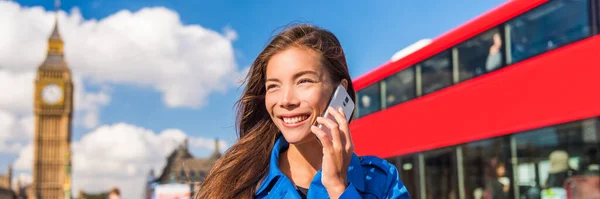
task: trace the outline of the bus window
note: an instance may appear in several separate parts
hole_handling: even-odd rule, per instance
[[[550,1],[543,5],[508,22],[507,27],[509,31],[510,39],[510,60],[514,63],[570,43],[584,38],[590,36],[591,32],[588,8],[589,0],[557,0],[555,1]]]
[[[445,51],[421,63],[421,82],[422,91],[423,95],[430,93],[449,86],[452,84],[452,68],[450,58],[450,51]]]
[[[467,80],[485,73],[494,70],[503,66],[503,43],[502,34],[499,28],[495,28],[462,43],[457,46],[458,54],[459,81]]]
[[[417,161],[417,155],[408,155],[400,158],[400,163],[397,167],[401,179],[408,191],[412,198],[419,198],[418,181],[419,174],[418,170]]]
[[[388,107],[407,101],[411,99],[415,98],[416,94],[415,79],[415,71],[414,67],[410,67],[403,70],[389,77],[384,80],[386,85],[386,94],[385,98],[387,106]]]
[[[419,177],[418,167],[417,163],[418,161],[416,153],[411,155],[407,155],[399,156],[385,159],[390,163],[394,165],[397,168],[399,177],[405,186],[411,197],[412,198],[419,198],[419,191],[418,187],[419,183],[418,181]]]
[[[454,147],[449,147],[442,149],[438,149],[424,153],[425,157],[425,194],[428,199],[451,199],[458,198],[458,183],[456,157]]]
[[[512,178],[513,174],[510,162],[510,139],[507,137],[500,137],[469,143],[461,146],[463,157],[463,171],[465,190],[465,198],[470,199],[481,199],[485,193],[495,199],[501,199],[514,198],[512,188]]]
[[[359,91],[358,92],[359,99],[357,99],[358,103],[358,110],[359,116],[357,117],[361,117],[372,113],[380,110],[381,108],[381,103],[380,86],[379,82],[369,86]]]
[[[544,194],[554,194],[561,198],[566,198],[566,193],[586,192],[582,195],[600,194],[600,187],[582,190],[585,186],[585,182],[580,182],[571,187],[569,184],[573,179],[584,178],[596,180],[600,177],[598,174],[598,156],[600,132],[600,122],[597,118],[573,122],[545,128],[530,131],[513,135],[516,141],[517,159],[516,168],[517,166],[519,176],[515,181],[519,187],[519,192],[522,197],[533,198],[544,198]]]

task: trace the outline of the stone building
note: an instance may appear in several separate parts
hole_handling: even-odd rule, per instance
[[[215,150],[211,156],[207,158],[195,158],[190,152],[188,146],[188,140],[186,139],[183,143],[172,152],[167,158],[167,162],[159,176],[154,176],[154,171],[150,171],[148,183],[146,187],[147,193],[147,198],[152,198],[150,197],[153,193],[153,186],[161,184],[189,184],[193,196],[197,192],[200,184],[205,178],[216,161],[221,157],[221,153],[219,151],[219,146],[217,138],[215,141]]]
[[[74,93],[72,75],[64,56],[64,42],[59,32],[58,17],[56,14],[54,27],[48,40],[48,48],[46,58],[38,67],[35,81],[34,100],[34,139],[33,184],[27,194],[30,198],[58,199],[71,198],[70,150],[72,123],[73,97]],[[56,6],[58,12],[58,2]]]
[[[16,193],[12,190],[12,168],[9,166],[6,174],[4,175],[0,175],[0,198],[4,199],[5,198],[11,198],[11,199],[16,197]]]

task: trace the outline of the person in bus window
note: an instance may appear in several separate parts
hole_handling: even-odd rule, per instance
[[[359,104],[362,106],[360,108],[362,114],[360,115],[366,115],[364,114],[373,113],[371,112],[375,111],[376,107],[373,105],[371,97],[368,95],[362,95],[361,98],[361,102],[363,102]]]
[[[252,64],[245,81],[246,85],[238,105],[238,127],[239,139],[215,164],[201,186],[197,199],[230,198],[383,198],[406,199],[410,198],[406,188],[399,178],[397,168],[383,159],[372,156],[359,157],[353,151],[354,147],[348,125],[344,113],[327,106],[329,98],[336,87],[341,84],[345,87],[351,97],[355,101],[355,93],[349,73],[343,50],[337,38],[329,31],[310,25],[298,25],[283,31],[274,37]],[[319,117],[326,108],[334,116],[335,120]],[[330,129],[331,134],[327,135],[314,124],[321,124]]]
[[[567,191],[565,192],[569,193],[569,199],[587,198],[594,199],[600,199],[600,167],[597,162],[598,160],[597,153],[597,149],[592,148],[587,151],[585,156],[580,160],[579,167],[582,171],[578,172],[574,175],[567,178],[563,186]]]
[[[493,35],[493,43],[489,50],[489,54],[487,58],[486,65],[486,69],[488,72],[496,69],[502,65],[502,54],[501,49],[502,45],[502,41],[500,36],[498,32]]]
[[[391,94],[387,96],[386,101],[387,99],[387,104],[391,104],[396,101],[396,99],[395,95],[391,95]],[[405,96],[401,96],[404,97],[401,99],[404,99]]]
[[[569,166],[568,162],[569,156],[567,152],[562,150],[557,150],[552,152],[549,156],[550,167],[550,171],[544,187],[547,188],[555,188],[557,187],[562,188],[567,178],[576,174],[576,171]]]
[[[370,97],[367,95],[363,95],[361,99],[363,108],[368,109],[370,109],[371,105],[370,101],[371,103],[371,101]]]
[[[501,162],[499,158],[493,158],[488,162],[488,167],[486,171],[486,181],[485,188],[484,199],[508,199],[508,192],[510,188],[510,185],[507,178],[502,178],[505,177],[505,163]]]

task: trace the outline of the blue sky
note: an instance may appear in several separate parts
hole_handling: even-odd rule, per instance
[[[412,43],[424,38],[434,38],[504,2],[499,0],[465,0],[443,1],[436,0],[392,1],[369,3],[362,1],[264,1],[260,2],[252,1],[176,1],[154,0],[106,1],[102,0],[92,1],[64,0],[61,4],[61,9],[68,11],[77,6],[85,19],[102,19],[118,11],[125,9],[134,12],[145,7],[164,7],[176,11],[184,24],[197,24],[206,28],[221,32],[227,25],[237,32],[239,38],[233,42],[237,64],[240,69],[249,65],[267,42],[269,37],[279,28],[291,22],[308,22],[328,29],[338,36],[345,50],[352,77],[357,77],[387,61],[395,52]],[[160,93],[150,89],[127,85],[115,84],[113,89],[111,102],[100,111],[100,120],[102,124],[125,122],[158,131],[168,128],[179,128],[191,135],[207,137],[218,137],[230,143],[235,140],[233,105],[242,90],[230,89],[225,93],[212,93],[209,98],[209,105],[201,109],[167,108],[161,100]],[[48,9],[53,9],[53,1],[21,0],[16,1],[23,6],[42,6]],[[77,127],[74,132],[76,140],[89,130]],[[198,151],[200,157],[210,153]]]

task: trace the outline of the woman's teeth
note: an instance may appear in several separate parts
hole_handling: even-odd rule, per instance
[[[283,121],[288,124],[292,124],[296,123],[301,122],[307,119],[309,117],[306,115],[302,115],[304,116],[287,117],[283,117]]]

